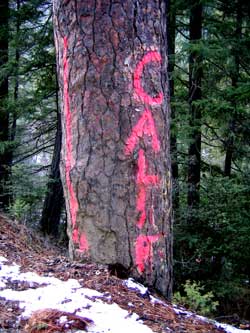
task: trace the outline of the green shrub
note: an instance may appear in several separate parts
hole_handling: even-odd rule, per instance
[[[30,209],[30,205],[24,200],[20,198],[18,198],[13,202],[14,203],[10,205],[9,210],[10,215],[12,216],[19,221],[23,221],[28,213]]]
[[[216,309],[217,305],[218,307],[218,302],[213,300],[214,296],[212,292],[202,293],[204,289],[204,286],[201,286],[199,282],[195,282],[191,283],[191,281],[187,280],[183,287],[185,294],[183,297],[179,291],[174,294],[174,302],[186,307],[191,310],[195,311],[201,314],[202,315],[208,316],[212,314]]]

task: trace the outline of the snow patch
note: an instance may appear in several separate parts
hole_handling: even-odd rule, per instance
[[[197,318],[206,322],[210,322],[217,326],[218,328],[222,328],[228,333],[250,333],[250,330],[246,330],[238,329],[230,325],[226,324],[219,323],[202,316],[196,315],[196,314],[186,310],[174,304],[173,306],[173,310],[174,310],[176,314],[183,315],[187,317],[194,316]],[[141,284],[137,283],[131,278],[129,278],[129,279],[125,281],[125,285],[130,289],[136,290],[138,291],[143,295],[148,292],[148,288],[147,288]],[[151,295],[149,295],[152,303],[159,303],[167,306],[169,305]]]
[[[5,257],[1,256],[0,257],[0,263],[7,262],[8,261]]]
[[[215,323],[218,328],[223,328],[226,332],[231,333],[250,333],[250,330],[246,330],[238,329],[230,325],[226,324],[219,323]]]
[[[122,309],[116,303],[110,304],[104,303],[100,298],[106,299],[111,297],[97,291],[82,287],[77,280],[71,279],[67,281],[62,281],[54,277],[44,277],[32,272],[24,273],[20,273],[20,268],[17,264],[7,265],[8,260],[0,255],[0,296],[11,301],[19,301],[20,308],[23,309],[22,318],[29,318],[33,311],[49,308],[73,313],[93,320],[94,324],[88,328],[88,332],[95,333],[125,333],[129,332],[144,333],[152,333],[151,329],[143,324],[139,319],[138,315],[134,314]],[[19,291],[10,289],[6,289],[6,282],[26,281],[30,286],[37,284],[39,288]],[[148,288],[136,282],[130,278],[123,283],[129,288],[138,291],[143,295],[148,294]],[[211,321],[218,327],[222,328],[228,333],[250,333],[250,330],[241,330],[229,325]],[[209,319],[199,316],[176,305],[172,307],[178,315],[194,316],[208,323]],[[168,307],[168,304],[150,295],[151,303],[160,303]],[[127,303],[133,309],[133,303]],[[59,319],[63,322],[65,319],[63,316]],[[84,331],[78,331],[79,333]]]
[[[141,284],[140,283],[136,283],[132,278],[130,278],[124,282],[126,286],[130,289],[136,290],[140,292],[143,295],[147,293],[148,292],[148,288],[147,288]]]
[[[213,320],[207,318],[203,316],[197,315],[196,314],[186,310],[176,305],[174,305],[173,308],[175,312],[175,313],[184,315],[188,317],[193,316],[205,322],[210,322],[219,328],[223,328],[227,333],[250,333],[250,330],[244,330],[236,328],[231,325],[220,323]]]
[[[129,332],[146,333],[152,333],[151,329],[138,320],[140,318],[135,314],[131,314],[121,308],[116,304],[107,304],[102,302],[100,298],[108,298],[104,295],[97,291],[86,288],[82,288],[78,281],[73,279],[66,281],[62,281],[54,277],[44,277],[34,273],[20,273],[20,267],[16,265],[8,266],[4,257],[0,257],[0,286],[6,287],[5,281],[25,281],[30,284],[35,283],[39,284],[37,289],[29,289],[20,291],[9,289],[0,290],[0,296],[11,301],[20,301],[19,306],[23,311],[20,317],[29,318],[33,311],[49,308],[73,313],[93,320],[94,324],[88,328],[88,332],[95,333],[125,333]],[[65,320],[62,316],[61,320]]]

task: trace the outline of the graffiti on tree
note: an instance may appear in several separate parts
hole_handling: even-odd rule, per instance
[[[124,151],[125,155],[131,155],[140,141],[146,136],[151,139],[151,145],[154,152],[157,153],[160,151],[160,144],[153,116],[149,106],[162,104],[163,100],[163,94],[161,91],[156,97],[152,97],[146,93],[142,86],[142,78],[144,67],[153,62],[161,62],[161,55],[156,51],[150,51],[143,56],[143,57],[137,65],[134,72],[134,78],[133,85],[136,96],[147,107],[143,112],[135,126],[134,126],[130,135],[127,139]],[[139,230],[142,230],[147,220],[147,212],[146,207],[147,193],[151,187],[160,186],[160,177],[156,175],[147,174],[147,162],[144,150],[140,148],[138,154],[136,183],[137,187],[136,208],[139,214],[139,218],[137,221],[137,226]],[[160,234],[150,235],[139,234],[135,243],[135,253],[137,270],[141,275],[145,270],[145,266],[148,265],[152,270],[153,258],[153,244],[158,241],[164,235]],[[154,207],[151,207],[149,215],[149,222],[154,225]]]
[[[158,104],[158,105],[162,104],[163,100],[163,94],[161,91],[156,97],[152,97],[145,92],[143,88],[141,83],[141,79],[143,72],[145,66],[150,63],[155,62],[161,62],[162,61],[161,56],[158,51],[150,51],[145,55],[144,55],[140,62],[138,64],[135,70],[134,75],[134,80],[133,84],[135,91],[136,94],[141,100],[145,105],[153,105]]]
[[[159,241],[163,234],[159,233],[152,235],[146,235],[142,233],[147,219],[147,208],[146,210],[147,194],[151,188],[160,186],[161,179],[158,174],[147,174],[148,164],[145,152],[141,147],[138,152],[137,166],[136,185],[137,190],[136,199],[136,207],[139,217],[136,223],[137,227],[140,231],[135,243],[135,260],[138,272],[142,274],[145,270],[146,265],[152,268],[153,260],[153,244]],[[157,62],[161,63],[161,55],[156,51],[149,51],[139,62],[136,67],[134,73],[133,85],[136,96],[145,106],[145,110],[142,113],[138,121],[133,128],[130,135],[127,139],[124,151],[125,155],[129,156],[133,153],[138,145],[140,140],[147,136],[155,154],[160,152],[160,139],[159,141],[157,130],[150,106],[163,104],[163,93],[159,92],[157,96],[153,97],[148,94],[143,88],[142,83],[142,77],[145,66],[153,62]],[[84,233],[79,234],[79,232],[76,221],[77,214],[79,207],[77,199],[70,176],[71,171],[75,164],[72,152],[72,113],[70,109],[69,84],[69,67],[67,55],[68,47],[67,37],[63,37],[63,94],[64,102],[65,124],[66,129],[65,133],[66,147],[65,167],[66,179],[66,183],[69,195],[69,206],[72,228],[72,241],[79,246],[79,251],[83,252],[89,249],[88,241]],[[150,224],[155,226],[154,221],[154,208],[152,203],[149,213],[148,219]]]
[[[155,235],[140,235],[137,237],[136,244],[136,265],[139,273],[143,273],[145,269],[145,263],[148,263],[150,267],[152,266],[153,254],[153,243],[158,241],[162,236],[162,234],[157,234]]]
[[[130,155],[134,150],[140,139],[141,138],[146,135],[150,137],[151,137],[152,143],[152,147],[155,152],[159,152],[160,148],[160,142],[159,142],[156,130],[154,121],[150,110],[146,109],[141,116],[137,124],[133,127],[132,132],[130,136],[127,140],[126,142],[125,153],[126,155]]]
[[[75,164],[72,152],[72,114],[70,108],[69,85],[69,68],[67,54],[68,46],[68,42],[66,36],[63,39],[63,92],[64,106],[66,129],[65,137],[66,143],[66,155],[65,162],[66,184],[68,189],[69,195],[69,209],[71,217],[72,229],[72,239],[74,243],[79,245],[79,251],[84,251],[88,250],[88,243],[85,234],[79,235],[79,231],[76,224],[76,220],[77,212],[79,208],[78,203],[74,189],[70,177],[70,173]]]
[[[138,158],[138,169],[136,182],[138,187],[137,204],[137,209],[141,214],[139,220],[137,221],[137,225],[140,229],[143,227],[146,220],[146,191],[148,187],[159,184],[159,179],[158,175],[147,175],[146,172],[146,160],[144,150],[140,149],[139,151]]]

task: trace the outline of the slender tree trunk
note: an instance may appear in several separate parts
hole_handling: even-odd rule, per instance
[[[51,235],[58,238],[59,227],[62,209],[64,202],[63,190],[62,185],[60,173],[60,166],[61,144],[62,139],[61,116],[59,111],[58,98],[58,91],[56,92],[57,110],[57,127],[55,141],[54,149],[49,180],[47,187],[47,193],[44,202],[41,220],[40,221],[41,230],[46,234]]]
[[[170,102],[174,102],[175,94],[174,80],[175,56],[175,48],[176,26],[176,6],[174,0],[168,0],[167,3],[167,29],[168,51],[168,55],[169,59],[168,64],[169,82],[169,86]],[[173,183],[173,210],[176,221],[178,219],[179,203],[179,179],[178,181],[179,174],[178,161],[177,138],[176,113],[174,103],[171,103],[171,121],[173,129],[170,136],[170,145],[171,163]]]
[[[15,74],[14,93],[14,99],[15,103],[17,103],[19,95],[19,70],[20,52],[19,48],[20,30],[20,0],[17,0],[16,3],[17,14],[16,29],[16,33],[18,40],[18,42],[16,46],[15,55]],[[16,135],[17,115],[16,111],[14,109],[13,112],[11,130],[10,141],[14,142]],[[12,156],[11,161],[13,158],[13,150],[12,152]]]
[[[190,123],[191,137],[190,135],[191,142],[189,146],[188,157],[188,195],[189,221],[193,221],[196,220],[195,211],[199,207],[200,195],[199,193],[200,183],[201,155],[201,110],[197,103],[201,98],[201,84],[202,72],[201,63],[202,61],[200,52],[196,50],[191,50],[189,60],[189,94],[190,116]],[[191,2],[190,23],[190,43],[198,43],[202,37],[202,5],[200,1],[195,0]]]
[[[243,18],[242,7],[242,0],[238,0],[236,8],[236,27],[234,37],[235,38],[234,42],[234,46],[232,50],[232,55],[234,64],[231,77],[232,82],[232,86],[234,89],[237,88],[239,76],[240,66],[240,61],[238,44],[242,37],[242,22]],[[235,100],[232,101],[234,111],[231,119],[229,122],[229,128],[228,126],[229,131],[228,138],[225,145],[226,150],[224,166],[224,175],[229,178],[231,175],[232,164],[234,151],[235,150],[234,135],[236,123],[237,109],[237,105]]]
[[[233,157],[234,147],[234,137],[235,125],[235,121],[236,120],[232,119],[229,124],[229,136],[227,140],[226,138],[226,145],[225,143],[226,150],[224,166],[224,176],[229,177],[231,176],[232,161]]]
[[[9,151],[9,176],[8,174],[9,179],[8,181],[10,190],[9,197],[9,204],[13,203],[12,176],[12,166],[14,150],[14,142],[16,137],[17,117],[17,113],[15,108],[14,107],[9,117],[9,140],[11,144],[12,142],[12,146]],[[20,0],[16,0],[16,10],[17,14],[16,23],[16,34],[18,42],[17,41],[15,52],[15,59],[14,80],[14,99],[15,105],[17,105],[19,96],[19,70],[20,52],[19,48],[20,28]]]
[[[0,208],[6,209],[8,207],[10,195],[9,194],[9,190],[7,184],[9,180],[10,161],[9,151],[6,147],[6,144],[9,139],[9,115],[6,109],[5,105],[8,95],[8,77],[4,76],[0,81],[0,149]],[[6,65],[8,61],[8,17],[9,13],[8,4],[8,0],[0,0],[0,67]]]
[[[163,96],[168,96],[166,55],[167,51],[166,38],[166,17],[165,0],[147,0],[140,2],[133,0],[122,0],[114,2],[110,0],[80,1],[66,1],[54,0],[54,18],[59,78],[64,111],[62,117],[63,142],[61,167],[69,226],[70,250],[72,257],[88,257],[94,261],[114,265],[119,264],[129,271],[132,276],[142,279],[168,297],[171,295],[172,279],[171,190],[169,132],[169,115],[168,100]]]

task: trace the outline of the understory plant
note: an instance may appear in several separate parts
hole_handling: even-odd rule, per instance
[[[174,302],[198,313],[205,316],[211,316],[216,309],[219,304],[218,302],[214,300],[214,296],[211,291],[204,293],[204,286],[201,286],[199,282],[192,282],[188,279],[185,284],[182,285],[183,289],[183,296],[178,290],[174,295]]]

